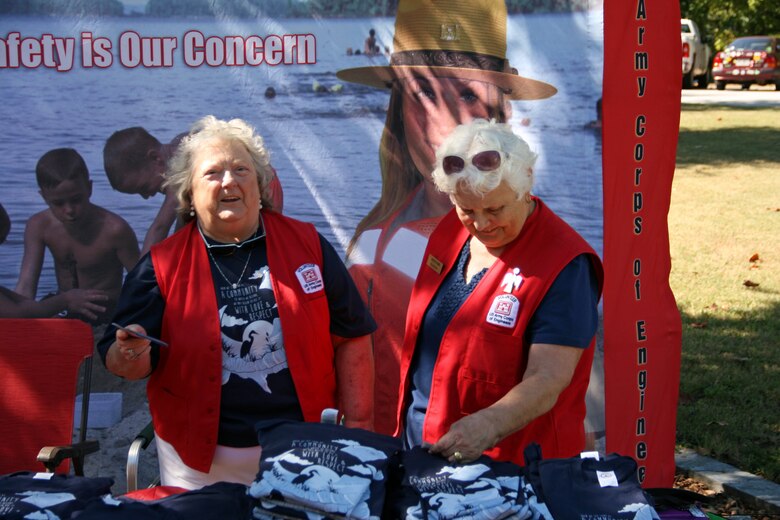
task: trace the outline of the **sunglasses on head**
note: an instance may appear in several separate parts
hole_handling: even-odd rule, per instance
[[[480,171],[493,171],[499,168],[501,164],[501,156],[500,151],[490,150],[477,153],[471,159],[472,164]],[[445,173],[449,175],[460,172],[465,168],[465,161],[462,157],[454,155],[445,156],[442,162],[442,167]]]

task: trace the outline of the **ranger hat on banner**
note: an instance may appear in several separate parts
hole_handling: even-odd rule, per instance
[[[432,74],[437,77],[449,77],[481,81],[493,84],[502,89],[510,99],[545,99],[555,94],[558,90],[548,83],[520,76],[515,68],[511,67],[506,57],[506,36],[507,12],[504,0],[400,0],[397,11],[392,55],[388,66],[372,66],[347,69],[337,72],[339,80],[381,88],[389,88],[394,80],[412,77],[417,72]]]

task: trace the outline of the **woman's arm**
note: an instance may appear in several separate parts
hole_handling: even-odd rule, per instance
[[[161,295],[150,256],[146,254],[126,276],[112,321],[154,337],[160,337],[165,303]],[[149,341],[131,335],[110,325],[97,344],[97,349],[107,369],[115,374],[128,379],[137,379],[145,377],[153,370],[159,358],[159,353],[156,346],[149,347]],[[134,353],[140,356],[133,360]]]
[[[347,426],[373,430],[374,363],[370,334],[376,329],[376,325],[344,265],[331,245],[320,235],[323,258],[323,273],[330,314],[331,339],[334,347],[338,405]]]
[[[370,337],[366,335],[355,338],[343,338],[336,336],[332,336],[335,350],[335,365],[337,382],[338,402],[346,426],[373,430],[374,365]]]
[[[533,420],[547,412],[554,406],[560,394],[569,384],[583,352],[582,348],[548,344],[533,344],[530,348],[527,368],[522,380],[499,400],[492,405],[453,423],[449,431],[438,440],[429,450],[434,453],[438,453],[454,462],[466,462],[475,460],[486,450],[491,448],[506,437],[523,428]],[[456,461],[453,455],[457,450],[463,458]]]

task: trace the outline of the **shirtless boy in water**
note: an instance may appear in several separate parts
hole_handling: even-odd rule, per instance
[[[23,262],[15,292],[29,298],[35,299],[46,247],[53,256],[59,294],[77,288],[103,291],[108,299],[100,305],[106,308],[104,312],[96,313],[96,320],[83,314],[72,316],[96,323],[105,322],[111,317],[122,285],[123,271],[132,269],[140,256],[136,235],[127,222],[117,215],[90,202],[92,186],[84,159],[74,149],[62,148],[49,151],[42,156],[36,166],[36,179],[42,196],[49,208],[30,217],[25,228]]]
[[[41,318],[50,317],[65,309],[71,312],[79,312],[92,319],[96,318],[96,313],[102,312],[106,309],[101,304],[108,299],[102,291],[74,289],[40,301],[23,296],[4,287],[0,286],[0,318]],[[11,223],[9,217],[1,203],[0,206],[0,245],[4,242],[10,230]]]
[[[162,186],[168,161],[176,151],[179,143],[186,133],[179,134],[168,143],[162,143],[142,127],[130,127],[113,133],[106,141],[104,148],[104,168],[112,188],[122,193],[141,195],[145,199],[163,192],[164,200],[153,222],[145,235],[141,254],[148,252],[151,246],[167,237],[176,219],[176,210],[178,202],[174,193],[164,193]]]

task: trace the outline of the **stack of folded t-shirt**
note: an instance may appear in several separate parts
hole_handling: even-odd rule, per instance
[[[534,515],[525,500],[525,495],[520,492],[522,484],[521,467],[508,462],[497,462],[485,456],[466,464],[454,464],[438,455],[431,454],[425,449],[417,447],[403,452],[399,485],[388,499],[385,518],[414,520],[419,519],[468,519],[479,520],[516,519],[521,520],[532,519]]]
[[[603,520],[658,520],[658,515],[653,506],[653,501],[642,489],[637,476],[637,462],[630,457],[616,454],[596,458],[577,456],[564,459],[542,459],[540,446],[532,443],[524,452],[526,463],[524,468],[526,479],[530,485],[527,490],[539,502],[536,506],[539,511],[549,509],[548,518],[558,520],[580,520],[588,518]]]
[[[255,518],[303,518],[311,520],[322,518],[379,519],[382,511],[389,471],[400,448],[400,440],[364,430],[329,424],[286,421],[260,422],[257,427],[260,444],[263,448],[257,480],[250,486],[249,494],[257,500],[253,514]]]

